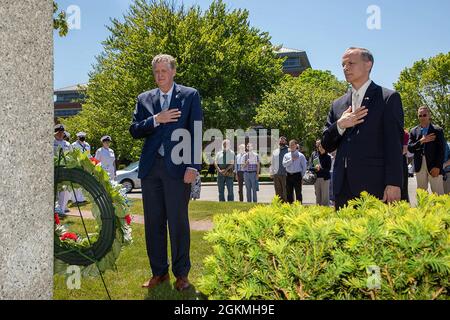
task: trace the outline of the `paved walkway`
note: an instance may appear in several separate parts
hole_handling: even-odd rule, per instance
[[[270,203],[275,195],[273,183],[268,182],[266,183],[260,183],[260,190],[257,194],[259,204],[260,203]],[[198,200],[209,201],[218,201],[218,189],[216,183],[203,183],[202,185],[200,199]],[[314,186],[310,185],[307,185],[302,187],[303,203],[306,205],[314,205],[316,200]],[[412,206],[416,206],[416,186],[417,186],[415,178],[409,178],[409,192],[411,204]],[[141,189],[137,189],[128,195],[129,198],[142,198]],[[238,187],[236,182],[234,185],[234,200],[237,201],[239,200],[238,195]],[[244,186],[244,200],[246,199],[245,188]],[[227,193],[225,190],[225,198],[227,197]]]

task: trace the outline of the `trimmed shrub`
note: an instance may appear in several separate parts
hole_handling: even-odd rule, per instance
[[[363,192],[361,198],[350,202],[349,206],[337,212],[332,208],[319,206],[305,207],[298,203],[293,205],[283,204],[276,198],[270,206],[259,206],[248,211],[216,216],[214,220],[214,229],[205,235],[205,239],[213,245],[214,253],[205,259],[205,273],[200,282],[199,288],[212,299],[450,299],[450,196],[429,195],[419,189],[417,209],[404,202],[388,205]],[[369,283],[375,274],[378,278],[378,285],[372,287]],[[380,272],[372,274],[373,265]]]

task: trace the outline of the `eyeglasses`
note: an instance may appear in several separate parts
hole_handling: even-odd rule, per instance
[[[419,114],[418,117],[420,118],[429,116],[426,114]]]

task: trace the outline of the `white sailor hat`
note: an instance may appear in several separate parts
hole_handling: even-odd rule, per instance
[[[111,137],[107,135],[105,137],[104,135],[101,139],[100,138],[101,142],[108,141],[106,140],[112,141]]]
[[[61,131],[65,131],[64,125],[60,124],[56,124],[54,128],[55,133]]]
[[[75,136],[80,137],[86,137],[86,133],[84,132],[79,132],[75,134],[77,135]]]

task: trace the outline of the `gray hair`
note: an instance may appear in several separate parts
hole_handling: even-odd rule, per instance
[[[166,54],[159,54],[155,56],[152,61],[152,68],[154,69],[157,63],[162,63],[160,62],[166,63],[169,65],[172,70],[176,69],[176,61],[174,57],[170,55]]]
[[[347,51],[356,50],[358,50],[360,53],[363,60],[367,62],[371,62],[373,68],[374,62],[374,57],[371,51],[365,48],[357,47],[351,47],[347,49]],[[372,68],[371,69],[372,71]]]
[[[423,105],[419,107],[418,110],[419,111],[425,109],[429,112],[427,113],[431,113],[430,109],[427,105]]]

